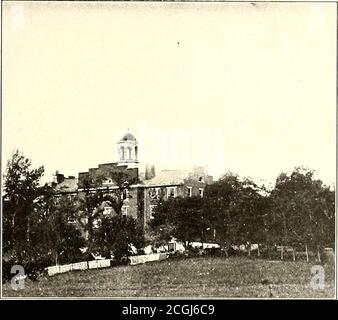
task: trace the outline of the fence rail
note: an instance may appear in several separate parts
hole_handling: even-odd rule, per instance
[[[111,259],[103,259],[101,260],[95,260],[75,263],[71,264],[63,265],[51,266],[46,268],[49,276],[51,276],[72,271],[77,271],[94,269],[109,268],[111,265]],[[152,261],[158,261],[166,259],[169,256],[165,253],[160,253],[158,254],[153,254],[134,256],[129,257],[131,265],[135,265]]]
[[[111,266],[111,259],[105,259],[101,260],[97,260],[74,263],[72,264],[62,265],[47,267],[47,271],[49,276],[52,276],[56,274],[64,273],[72,271],[79,271],[83,270],[94,269],[107,268]]]
[[[147,262],[164,260],[167,259],[168,255],[167,253],[157,253],[155,254],[143,255],[135,256],[131,256],[130,259],[130,263],[131,265],[142,264]]]

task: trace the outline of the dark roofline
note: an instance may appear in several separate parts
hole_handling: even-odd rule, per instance
[[[148,188],[161,187],[171,187],[182,186],[185,184],[183,183],[179,183],[177,184],[162,184],[146,185],[135,185],[134,187]],[[129,186],[132,187],[134,186]]]
[[[59,195],[72,194],[76,194],[78,193],[78,189],[74,190],[76,191],[60,191],[60,190],[55,192],[55,195]]]
[[[113,162],[111,163],[106,163],[100,164],[97,166],[111,165],[118,164],[118,162]]]

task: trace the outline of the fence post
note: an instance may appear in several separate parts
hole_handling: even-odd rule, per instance
[[[306,254],[307,262],[309,262],[309,258],[307,245],[305,245]]]
[[[321,262],[321,258],[320,253],[319,246],[317,246],[317,250],[318,262]]]

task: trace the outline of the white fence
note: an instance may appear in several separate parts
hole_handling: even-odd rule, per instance
[[[109,268],[111,265],[111,259],[104,259],[100,260],[96,260],[85,262],[81,262],[72,264],[55,266],[47,267],[47,271],[49,276],[53,276],[54,275],[71,271],[80,270],[96,269],[105,268]],[[168,258],[168,254],[164,253],[156,253],[158,254],[153,254],[134,256],[130,256],[129,258],[131,262],[130,264],[133,265],[139,264],[152,261],[158,261],[163,260]]]
[[[81,262],[72,264],[55,266],[48,267],[47,270],[49,276],[52,276],[56,274],[63,273],[71,271],[80,270],[97,269],[102,268],[106,268],[110,267],[111,263],[111,259],[105,259],[101,260],[96,260],[85,262]]]
[[[88,263],[86,262],[78,262],[80,263],[76,263],[72,264],[72,270],[84,270],[88,269]]]
[[[89,261],[89,263],[88,261],[89,269],[94,269],[105,268],[110,267],[110,259],[107,259],[103,260],[97,260]]]
[[[128,257],[130,258],[130,264],[133,265],[140,264],[153,261],[158,261],[167,259],[168,255],[167,253],[154,253],[156,254],[141,255]]]

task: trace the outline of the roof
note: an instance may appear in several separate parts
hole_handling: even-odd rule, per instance
[[[77,191],[78,187],[78,179],[76,178],[73,179],[65,178],[66,179],[62,182],[56,185],[55,189],[56,191],[65,192],[73,192]]]
[[[148,180],[143,180],[142,183],[145,186],[150,186],[169,185],[176,185],[183,184],[185,179],[189,176],[189,172],[185,170],[162,170],[157,172],[156,171],[156,176]]]
[[[135,141],[136,143],[136,139],[134,135],[129,132],[128,132],[124,134],[119,141],[119,142],[128,141]]]

